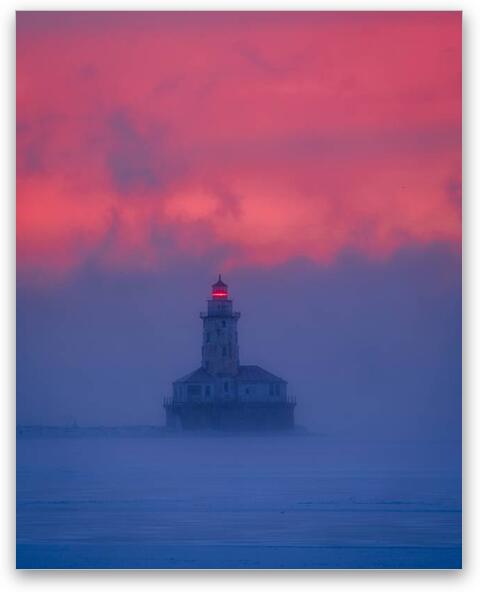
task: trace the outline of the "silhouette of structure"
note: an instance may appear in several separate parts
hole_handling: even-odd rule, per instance
[[[276,430],[293,428],[295,400],[287,396],[287,381],[255,365],[240,365],[237,326],[241,313],[233,311],[233,303],[229,296],[228,287],[219,276],[218,281],[212,285],[211,297],[207,302],[207,312],[199,314],[203,321],[202,366],[173,383],[173,397],[164,400],[166,415],[167,427],[186,430],[201,429],[238,430]]]

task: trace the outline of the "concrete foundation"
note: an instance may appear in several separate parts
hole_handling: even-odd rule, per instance
[[[164,403],[168,428],[179,430],[202,430],[209,429],[213,430],[238,431],[271,430],[285,430],[294,428],[294,412],[295,402],[290,400],[276,403],[252,403],[230,402],[194,403],[177,403],[172,400]]]

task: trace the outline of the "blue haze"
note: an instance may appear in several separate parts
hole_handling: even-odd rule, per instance
[[[416,443],[350,442],[316,436],[267,436],[128,438],[19,439],[17,457],[17,567],[44,568],[398,568],[456,568],[461,566],[461,516],[460,477],[457,463],[458,447],[438,442],[436,447],[419,447]]]
[[[237,309],[243,313],[239,325],[241,363],[256,363],[288,380],[290,391],[298,399],[297,422],[308,430],[290,435],[212,436],[171,435],[154,438],[19,438],[17,442],[17,567],[282,568],[365,567],[455,568],[461,566],[461,258],[440,246],[430,249],[405,251],[385,262],[369,262],[349,254],[331,267],[320,267],[302,259],[273,269],[244,269],[225,274]],[[219,266],[214,262],[179,263],[156,274],[101,274],[93,263],[62,284],[39,288],[19,278],[17,297],[17,418],[19,424],[104,425],[164,423],[161,402],[173,379],[199,366],[201,326],[198,316]]]
[[[393,438],[460,439],[461,433],[461,272],[459,257],[441,248],[403,252],[387,262],[370,262],[347,255],[334,266],[322,268],[301,260],[271,270],[245,269],[226,274],[236,309],[242,312],[239,328],[241,364],[256,363],[288,380],[290,392],[298,398],[297,422],[320,433],[376,436]],[[193,267],[183,263],[155,275],[107,274],[92,267],[57,286],[40,289],[19,282],[17,300],[17,411],[19,423],[66,424],[77,421],[80,425],[138,423],[163,423],[161,398],[170,392],[171,381],[200,365],[201,323],[198,314],[203,308],[218,266],[204,263]]]

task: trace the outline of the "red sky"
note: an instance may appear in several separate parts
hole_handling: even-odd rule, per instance
[[[19,270],[57,275],[72,272],[88,262],[110,269],[132,270],[157,269],[182,257],[197,258],[220,252],[225,267],[278,264],[302,256],[322,264],[331,264],[345,249],[383,260],[404,247],[446,243],[458,248],[461,236],[461,13],[359,13],[17,13],[17,246]]]

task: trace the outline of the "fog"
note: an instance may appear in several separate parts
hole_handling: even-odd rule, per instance
[[[170,393],[171,381],[200,366],[201,324],[198,313],[205,308],[210,286],[218,271],[223,271],[236,309],[243,313],[239,323],[240,357],[242,364],[258,364],[288,380],[289,393],[297,397],[296,423],[316,433],[335,436],[404,439],[458,439],[460,435],[461,400],[461,269],[459,256],[441,247],[403,251],[387,261],[369,261],[348,254],[334,264],[323,267],[301,260],[269,269],[219,270],[215,261],[200,261],[195,265],[184,263],[155,272],[139,274],[108,273],[91,266],[73,276],[56,281],[35,283],[19,276],[17,291],[17,417],[20,424],[70,424],[76,421],[79,425],[164,424],[162,398]]]

